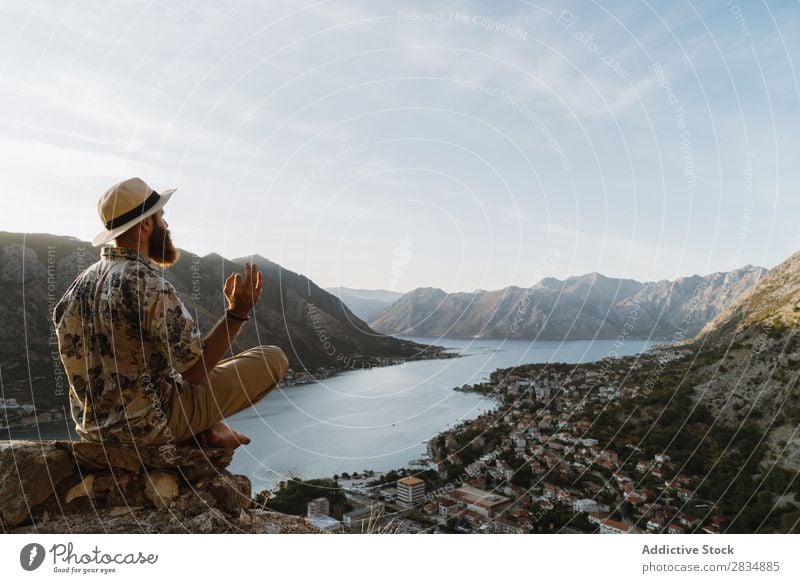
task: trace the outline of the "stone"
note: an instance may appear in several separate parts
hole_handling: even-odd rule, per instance
[[[65,441],[55,441],[53,444],[72,453],[79,466],[92,470],[97,470],[110,468],[137,472],[143,467],[160,470],[170,470],[179,472],[189,481],[205,476],[214,476],[229,465],[233,457],[233,450],[218,448],[176,447],[172,446],[167,449],[162,445],[142,446],[135,447],[127,445],[89,442]]]
[[[106,493],[118,488],[124,490],[127,484],[130,479],[129,474],[120,472],[116,475],[112,474],[108,474],[98,475],[95,481],[94,487],[96,494]]]
[[[157,447],[134,447],[59,441],[0,441],[0,532],[23,534],[178,533],[314,533],[319,531],[302,518],[253,509],[251,481],[245,476],[233,475],[225,469],[234,454],[232,450],[176,448],[177,454],[170,463]]]
[[[231,477],[237,485],[237,489],[242,497],[242,508],[246,509],[250,508],[252,501],[252,483],[246,476],[233,474]]]
[[[59,484],[73,472],[73,461],[68,453],[48,446],[46,442],[16,441],[0,441],[0,521],[5,527],[18,525],[29,518],[31,509],[54,495]]]
[[[241,509],[249,507],[250,503],[251,487],[250,480],[241,475],[239,478],[244,478],[244,481],[234,478],[231,474],[226,475],[220,475],[211,480],[206,489],[214,496],[216,502],[216,506],[222,510],[228,515],[234,517],[238,517]]]
[[[165,472],[154,472],[147,475],[144,493],[148,500],[157,508],[166,509],[177,496],[179,492],[178,482],[174,475],[169,474]]]
[[[184,513],[189,516],[194,516],[203,512],[210,508],[215,506],[216,500],[209,492],[195,488],[191,488],[185,495],[179,497],[176,503],[176,510]]]
[[[68,490],[65,495],[64,500],[67,505],[74,500],[81,497],[87,496],[90,498],[94,498],[94,491],[93,486],[95,479],[95,474],[87,474],[79,483]]]
[[[114,517],[122,516],[134,513],[135,511],[143,509],[140,507],[115,506],[109,510],[109,516]]]
[[[190,532],[199,533],[210,533],[227,529],[230,524],[228,519],[216,508],[212,508],[207,511],[187,521],[185,525]]]

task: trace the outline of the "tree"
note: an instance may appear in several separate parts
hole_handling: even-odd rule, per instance
[[[306,481],[297,479],[287,480],[286,487],[275,493],[273,497],[266,501],[266,507],[277,512],[302,516],[306,514],[308,502],[319,497],[326,497],[329,501],[332,515],[339,518],[342,514],[346,503],[345,493],[332,479],[314,479]]]

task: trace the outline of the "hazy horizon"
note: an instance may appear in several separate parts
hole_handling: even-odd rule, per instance
[[[441,289],[449,294],[499,291],[506,288],[487,289],[479,288],[471,290],[454,290],[450,291],[434,285],[422,285],[402,291],[379,288],[359,288],[342,284],[330,286],[324,285],[319,282],[310,274],[296,272],[311,280],[322,289],[346,288],[351,290],[392,292],[403,294],[421,288],[432,288]],[[563,281],[567,279],[587,276],[593,273],[612,279],[633,279],[642,284],[653,283],[665,280],[650,280],[644,281],[633,278],[621,278],[611,274],[596,272],[588,272],[569,275],[563,278],[546,275],[532,285],[540,283],[542,279],[553,278]],[[23,235],[37,235],[79,238],[68,234],[33,232],[26,233],[10,231],[0,231],[0,234]],[[222,256],[226,259],[232,261],[250,256],[259,256],[279,264],[282,268],[290,269],[262,253],[255,252],[250,254],[237,256]],[[217,251],[211,251],[201,255],[180,245],[179,241],[174,241],[177,248],[191,256],[205,257],[211,254],[223,255]],[[721,272],[701,273],[679,275],[674,279],[698,276],[702,277]],[[775,267],[757,266],[746,264],[727,271],[752,268],[757,269],[761,268],[768,269]],[[93,247],[89,241],[82,241],[87,243],[87,247],[99,251],[100,247]],[[511,285],[504,287],[515,287]]]

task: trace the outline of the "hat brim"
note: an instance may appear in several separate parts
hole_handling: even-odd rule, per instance
[[[96,247],[100,246],[114,239],[146,218],[158,212],[168,201],[177,188],[171,188],[159,193],[160,197],[157,203],[139,217],[130,221],[111,230],[104,230],[97,235],[92,241],[92,245]]]

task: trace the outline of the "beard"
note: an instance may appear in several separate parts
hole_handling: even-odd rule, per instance
[[[150,237],[148,245],[148,255],[150,259],[163,268],[172,266],[180,257],[180,252],[173,244],[169,230],[162,227],[155,222],[155,227]]]

